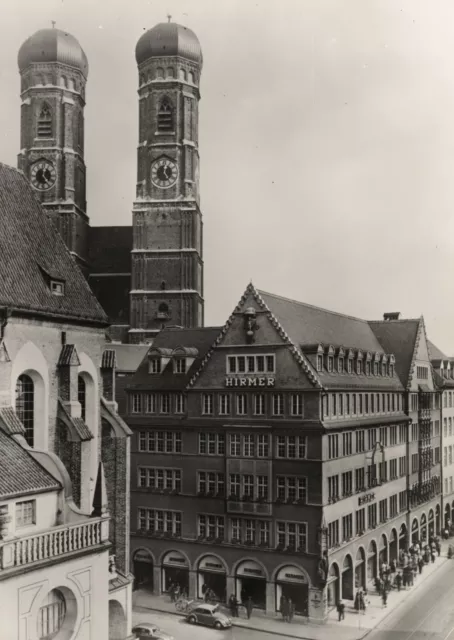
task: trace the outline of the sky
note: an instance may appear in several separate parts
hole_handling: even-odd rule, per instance
[[[204,218],[204,240],[206,325],[224,324],[250,280],[260,289],[365,319],[381,319],[383,312],[400,311],[403,318],[424,316],[429,337],[445,354],[454,355],[454,181],[452,177],[454,142],[454,3],[450,0],[69,0],[1,0],[0,47],[0,161],[15,165],[19,146],[19,79],[16,53],[26,37],[56,20],[56,26],[73,34],[86,52],[90,64],[85,115],[88,214],[92,225],[130,225],[136,178],[136,147],[138,140],[138,77],[134,54],[135,44],[142,33],[171,14],[173,20],[191,28],[200,40],[204,56],[199,123],[201,204]]]

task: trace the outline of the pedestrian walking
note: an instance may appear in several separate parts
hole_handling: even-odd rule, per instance
[[[234,595],[235,594],[231,594],[228,601],[230,612],[232,617],[236,617],[236,599]]]
[[[387,607],[387,602],[388,594],[386,590],[383,590],[382,596],[383,606],[386,607]]]
[[[400,592],[402,583],[402,576],[400,572],[398,572],[395,579],[396,584],[398,592]]]
[[[361,605],[361,592],[358,590],[355,596],[354,605],[355,610],[358,612],[360,611]]]
[[[246,604],[247,618],[250,619],[252,614],[253,606],[253,602],[251,596],[249,596],[247,601]]]
[[[431,559],[432,563],[434,563],[436,558],[436,553],[435,549],[432,549],[431,554]]]
[[[436,552],[437,550],[438,557],[440,557],[441,551],[441,546],[440,542],[437,537],[435,544],[436,544]]]
[[[280,599],[280,611],[283,619],[285,622],[288,614],[288,604],[287,599],[283,594]]]
[[[422,570],[424,565],[424,560],[423,562],[422,558],[419,558],[418,562],[419,574],[422,574]]]
[[[338,617],[338,621],[344,620],[345,614],[345,604],[341,601],[343,600],[339,600],[337,606]]]
[[[176,599],[175,596],[175,586],[172,582],[171,584],[168,591],[170,596],[171,602],[174,603]]]
[[[294,614],[294,611],[295,609],[293,601],[292,601],[290,597],[288,600],[288,615],[287,622],[290,623],[292,622]]]

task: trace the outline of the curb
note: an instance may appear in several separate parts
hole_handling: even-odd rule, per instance
[[[316,640],[315,638],[272,630],[255,626],[239,624],[233,622],[232,627],[247,629],[273,635],[280,635],[284,637],[293,638],[297,640]],[[448,560],[447,556],[443,556],[445,561],[433,570],[426,580],[421,580],[412,588],[406,592],[407,594],[401,601],[398,606],[406,601],[424,584],[444,566]],[[394,613],[397,607],[389,610],[374,627],[366,629],[362,635],[356,635],[350,640],[362,640],[367,637],[370,633],[376,630],[378,626]],[[169,610],[162,608],[152,607],[141,605],[136,605],[136,609],[143,609],[177,616],[181,617],[185,617],[186,613],[181,613],[174,610]],[[315,628],[326,628],[326,624],[320,624]]]

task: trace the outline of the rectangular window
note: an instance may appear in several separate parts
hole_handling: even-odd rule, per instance
[[[323,371],[323,356],[321,355],[317,355],[317,371],[319,372]]]
[[[205,415],[213,415],[213,394],[211,393],[203,393],[202,396],[202,414]]]
[[[230,394],[220,394],[219,399],[219,414],[222,415],[229,415],[231,411],[230,404]]]
[[[379,478],[382,483],[387,481],[387,462],[382,460],[379,464]]]
[[[421,380],[427,380],[428,378],[428,367],[421,366],[417,366],[417,378]]]
[[[139,437],[139,450],[155,453],[180,453],[182,445],[181,432],[163,431],[150,431],[148,432],[140,432]]]
[[[246,457],[254,457],[255,455],[255,436],[252,434],[245,434],[243,437],[243,450],[244,448],[243,455]]]
[[[294,458],[302,459],[306,458],[307,452],[307,436],[277,436],[276,442],[277,446],[277,458]]]
[[[199,494],[205,495],[208,493],[214,495],[220,496],[224,495],[225,489],[225,483],[224,474],[219,472],[207,471],[200,471],[198,474],[198,490]]]
[[[301,552],[307,552],[307,523],[276,522],[277,540],[278,546]]]
[[[368,506],[368,523],[369,529],[371,528],[375,528],[377,525],[377,505],[376,503]]]
[[[339,499],[339,475],[334,475],[329,477],[328,478],[328,496],[330,503]]]
[[[397,458],[395,458],[390,460],[389,473],[390,471],[390,480],[394,480],[394,479],[398,478]]]
[[[265,394],[261,393],[257,393],[259,394],[254,394],[254,415],[265,415]]]
[[[407,492],[406,490],[399,492],[399,511],[401,512],[406,510],[407,508]]]
[[[242,476],[243,488],[243,498],[247,498],[252,499],[254,496],[254,476],[251,474],[246,474]]]
[[[407,440],[407,426],[406,424],[403,424],[399,425],[399,443],[401,444],[405,444]]]
[[[241,435],[239,434],[233,434],[231,435],[230,436],[230,456],[236,457],[241,456]]]
[[[331,403],[332,415],[333,417],[337,417],[337,398],[336,394],[331,394]]]
[[[338,434],[330,434],[332,435],[328,435],[328,459],[334,459],[339,457],[339,438]]]
[[[365,489],[365,471],[364,467],[360,467],[355,469],[355,483],[356,491],[361,491]]]
[[[413,454],[412,455],[412,473],[413,473],[417,472],[419,468],[419,464],[418,455],[417,453]]]
[[[30,526],[36,524],[36,500],[28,500],[26,501],[17,502],[15,506],[16,522],[16,528],[20,528]]]
[[[391,496],[390,497],[390,502],[389,506],[390,516],[392,518],[398,515],[398,495],[396,494]]]
[[[216,539],[220,540],[224,540],[225,534],[225,521],[223,516],[208,515],[202,514],[198,514],[198,535],[199,539],[208,539],[212,540]]]
[[[260,475],[258,476],[257,477],[257,498],[260,500],[268,500],[268,477],[266,476]]]
[[[142,394],[140,393],[133,393],[132,396],[132,413],[141,413],[142,411]]]
[[[257,453],[259,458],[265,458],[269,456],[269,436],[267,435],[258,435],[257,440]]]
[[[240,415],[246,415],[247,413],[247,395],[243,393],[239,394],[237,394],[237,414]]]
[[[351,539],[353,535],[353,517],[352,513],[342,517],[342,537],[343,541],[347,541]]]
[[[291,415],[295,417],[303,417],[303,395],[300,393],[292,393],[291,396]]]
[[[390,445],[392,446],[397,444],[397,426],[393,425],[394,426],[391,426],[389,430],[390,436]]]
[[[343,456],[347,456],[352,454],[352,432],[345,432],[342,434],[343,444]]]
[[[399,476],[402,477],[406,475],[407,469],[407,461],[406,456],[401,456],[399,459]]]
[[[273,394],[273,415],[278,416],[280,416],[284,415],[284,398],[282,393],[276,393],[278,394]]]
[[[170,394],[168,393],[162,393],[161,398],[161,413],[165,414],[170,413]]]
[[[380,523],[382,523],[386,522],[388,516],[387,513],[388,504],[387,503],[387,499],[383,499],[379,501],[379,515]]]
[[[356,432],[356,453],[361,453],[365,451],[365,434],[364,430],[360,430]]]
[[[332,548],[339,545],[339,520],[336,520],[328,523],[328,548]]]
[[[177,374],[185,374],[186,372],[186,359],[184,358],[176,358],[174,361],[174,372]]]
[[[388,431],[387,427],[380,427],[379,431],[380,443],[385,447],[389,446],[388,445]]]
[[[348,496],[352,494],[353,492],[353,471],[342,472],[342,495],[344,496]]]
[[[238,355],[236,356],[228,356],[227,361],[227,371],[229,374],[236,373],[244,373],[255,374],[266,373],[271,374],[275,373],[275,355],[248,355],[247,358],[244,356]]]
[[[206,455],[214,455],[225,456],[225,435],[221,434],[201,432],[199,435],[199,454]]]
[[[182,514],[179,512],[159,510],[139,508],[138,515],[139,528],[147,530],[153,533],[158,532],[168,533],[177,537],[181,537],[181,532]]]
[[[156,394],[154,393],[147,393],[146,396],[146,412],[149,413],[156,413],[157,409]]]
[[[375,428],[370,428],[368,431],[368,449],[370,450],[374,448],[376,443],[377,433]]]
[[[149,373],[152,374],[157,374],[161,373],[161,358],[150,358],[149,361]]]
[[[186,410],[186,396],[182,393],[177,393],[175,396],[175,413],[178,414],[184,414]]]
[[[357,398],[356,394],[353,394],[352,397],[352,414],[355,415],[356,415],[357,411]]]
[[[358,535],[362,535],[365,531],[366,527],[365,516],[365,508],[361,508],[356,511],[356,534]]]
[[[277,476],[277,496],[279,500],[287,502],[293,502],[300,501],[306,504],[307,498],[307,478],[301,478],[290,476]]]
[[[230,474],[229,493],[230,497],[234,498],[239,499],[241,495],[241,478],[240,474]]]

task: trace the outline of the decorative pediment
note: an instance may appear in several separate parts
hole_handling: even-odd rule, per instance
[[[360,350],[358,350],[357,355],[357,360],[363,361],[362,360],[364,359],[364,355],[362,351]]]
[[[395,358],[394,354],[390,354],[389,357],[389,363],[391,364],[395,364]]]
[[[327,349],[327,355],[332,356],[334,356],[335,352],[335,350],[334,346],[330,345],[329,345]]]
[[[338,348],[337,352],[337,356],[341,358],[344,357],[345,357],[345,350],[342,346]]]
[[[354,359],[355,357],[355,351],[353,349],[349,349],[348,352],[348,356],[347,354],[348,359]]]
[[[365,357],[366,361],[370,361],[372,360],[372,356],[371,352],[367,351],[365,354]]]
[[[386,364],[388,362],[388,358],[387,354],[383,354],[382,357],[382,364]]]

